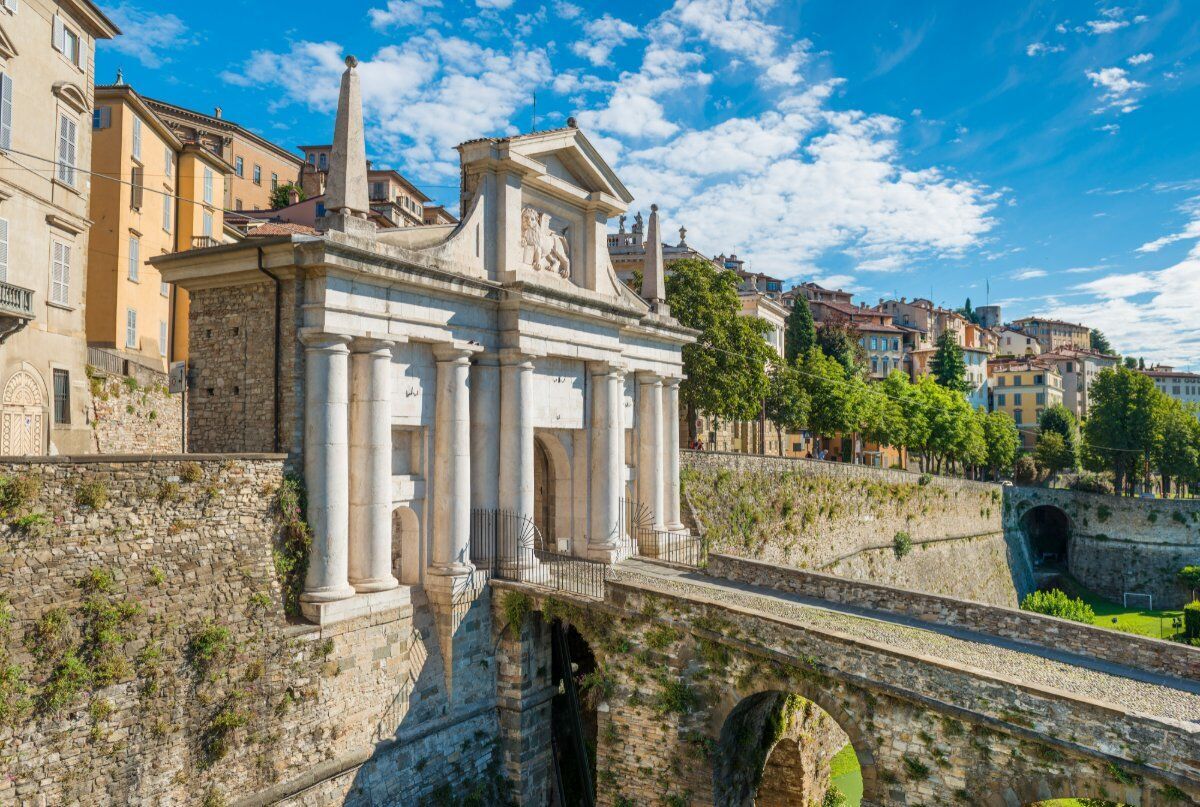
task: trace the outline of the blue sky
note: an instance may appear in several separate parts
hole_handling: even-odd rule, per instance
[[[896,2],[729,0],[589,4],[573,0],[349,0],[341,4],[226,0],[219,15],[203,4],[136,0],[104,6],[127,34],[98,48],[99,82],[111,81],[117,68],[143,94],[205,110],[220,104],[228,117],[285,146],[330,140],[341,59],[350,52],[360,58],[371,159],[406,173],[438,201],[456,205],[457,143],[468,138],[530,130],[535,93],[538,128],[561,125],[572,113],[637,196],[634,209],[658,202],[670,228],[686,225],[689,244],[707,253],[737,253],[759,272],[846,287],[872,303],[884,295],[928,296],[947,304],[1001,302],[1007,318],[1043,313],[1101,327],[1122,352],[1200,369],[1200,14],[1190,2]]]

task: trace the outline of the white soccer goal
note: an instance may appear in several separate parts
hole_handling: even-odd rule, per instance
[[[1152,595],[1147,593],[1140,593],[1124,592],[1124,607],[1129,608],[1131,604],[1144,610],[1153,610],[1153,604]]]

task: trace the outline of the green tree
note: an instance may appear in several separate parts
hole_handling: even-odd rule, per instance
[[[1055,457],[1057,467],[1053,470],[1074,470],[1078,468],[1080,439],[1079,426],[1074,413],[1061,404],[1056,404],[1044,410],[1039,418],[1039,443],[1041,437],[1050,433],[1058,434],[1062,439],[1062,445]]]
[[[298,201],[304,201],[307,197],[307,195],[301,186],[291,183],[278,185],[270,194],[270,203],[271,209],[278,209],[289,206],[291,203],[289,197],[290,192],[294,190],[298,193]]]
[[[1083,434],[1091,448],[1090,457],[1098,466],[1092,469],[1113,471],[1115,489],[1122,493],[1134,479],[1141,464],[1148,461],[1156,445],[1156,409],[1161,395],[1149,377],[1125,367],[1104,369],[1096,376],[1090,389],[1091,403]]]
[[[1162,479],[1162,490],[1164,495],[1170,495],[1174,481],[1177,488],[1194,483],[1200,475],[1200,423],[1195,413],[1175,399],[1162,395],[1160,399],[1157,416],[1156,443],[1153,454],[1153,461]]]
[[[1021,609],[1089,624],[1094,623],[1095,615],[1092,607],[1079,598],[1072,598],[1058,588],[1032,592],[1025,597],[1020,604]]]
[[[853,407],[855,402],[845,369],[842,364],[819,349],[813,347],[797,365],[810,400],[809,429],[816,435],[827,438],[849,430],[853,422]]]
[[[799,431],[807,426],[811,402],[804,385],[803,377],[795,365],[777,361],[772,364],[765,403],[766,416],[774,425],[778,436],[780,456],[784,454],[783,433]]]
[[[1040,434],[1034,451],[1034,455],[1038,466],[1050,474],[1074,468],[1074,453],[1067,447],[1066,442],[1060,433],[1053,431],[1047,431]]]
[[[1123,366],[1129,369],[1137,369],[1137,359],[1131,356],[1127,356],[1123,358]]]
[[[986,463],[995,479],[1008,471],[1013,465],[1021,444],[1020,433],[1010,415],[1000,411],[995,411],[984,415],[982,424],[987,453]]]
[[[966,376],[966,366],[964,353],[953,332],[945,330],[937,341],[937,350],[930,363],[930,371],[933,377],[939,384],[947,389],[964,394],[970,389]]]
[[[969,321],[975,324],[980,324],[980,317],[976,309],[972,307],[971,299],[968,297],[965,301],[964,306],[957,311]]]
[[[789,364],[793,364],[808,352],[817,342],[816,327],[807,300],[801,295],[796,295],[793,300],[793,304],[786,323],[785,340],[785,358]]]
[[[705,259],[689,258],[674,262],[666,281],[667,300],[680,324],[700,332],[697,341],[682,348],[684,371],[687,377],[680,387],[681,402],[688,412],[689,440],[695,440],[696,413],[701,410],[712,417],[749,420],[758,416],[767,388],[766,365],[775,354],[764,337],[771,326],[758,318],[740,316],[741,306],[737,291],[739,280],[734,272],[721,269]]]
[[[1104,333],[1097,328],[1093,328],[1090,332],[1090,348],[1106,355],[1116,355],[1114,349]]]
[[[860,335],[851,323],[836,321],[823,323],[816,331],[817,345],[825,354],[839,362],[848,376],[862,373],[866,363],[866,350],[859,341]]]

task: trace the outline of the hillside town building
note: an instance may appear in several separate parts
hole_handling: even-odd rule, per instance
[[[224,199],[226,187],[234,174],[233,167],[204,144],[181,141],[149,102],[126,83],[96,87],[91,129],[93,138],[92,169],[101,179],[93,183],[89,212],[93,222],[88,259],[87,343],[163,373],[171,361],[187,359],[187,293],[164,282],[149,258],[225,241]]]
[[[280,235],[156,258],[167,280],[192,292],[190,447],[196,451],[287,451],[305,468],[314,550],[302,599],[308,618],[326,624],[408,595],[407,586],[423,584],[450,642],[455,599],[474,570],[470,547],[472,509],[507,512],[544,525],[521,540],[541,540],[582,557],[611,561],[628,553],[624,513],[629,500],[658,531],[681,531],[678,491],[678,386],[682,376],[681,348],[695,337],[670,316],[663,300],[661,260],[649,265],[642,297],[619,282],[607,254],[607,220],[624,212],[632,197],[572,120],[564,128],[505,138],[483,138],[460,145],[464,219],[458,224],[379,229],[372,221],[356,63],[351,57],[344,75],[325,191],[326,211],[318,235]]]
[[[118,35],[118,28],[89,0],[25,0],[19,9],[9,3],[0,12],[0,168],[0,251],[0,455],[74,454],[91,450],[92,433],[87,418],[89,390],[85,369],[87,355],[85,309],[88,264],[89,196],[101,183],[88,177],[92,148],[91,119],[95,42]]]
[[[1173,366],[1159,364],[1152,366],[1140,372],[1152,379],[1157,389],[1169,396],[1185,404],[1200,404],[1200,374],[1177,370]]]
[[[1028,317],[1016,320],[1011,324],[1014,328],[1034,338],[1044,353],[1066,347],[1086,350],[1091,348],[1091,331],[1087,326],[1058,320],[1039,317]]]
[[[1053,363],[1061,375],[1063,382],[1063,405],[1081,420],[1087,417],[1090,407],[1090,388],[1096,376],[1102,370],[1114,367],[1120,362],[1120,357],[1107,355],[1089,349],[1061,348],[1055,351],[1043,353],[1038,357],[1039,361]]]
[[[1063,404],[1063,379],[1054,363],[1044,363],[1035,359],[1018,359],[1012,360],[994,359],[990,364],[990,373],[992,380],[992,411],[999,411],[1008,414],[1020,430],[1023,446],[1030,451],[1036,444],[1037,428],[1041,414],[1047,407]]]

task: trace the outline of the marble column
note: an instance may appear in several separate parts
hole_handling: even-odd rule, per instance
[[[621,514],[621,502],[624,491],[624,459],[623,389],[624,369],[607,363],[589,364],[592,393],[590,432],[591,452],[590,526],[587,553],[592,559],[611,560],[620,547],[623,529]]]
[[[671,531],[681,531],[685,528],[681,520],[679,466],[680,458],[679,447],[680,431],[679,408],[679,392],[681,379],[667,377],[663,384],[663,406],[664,458],[665,475],[664,486],[664,517],[667,529]]]
[[[471,507],[492,512],[499,509],[500,447],[500,369],[498,356],[493,353],[477,355],[471,365],[469,377],[470,388],[471,450]],[[480,568],[489,568],[493,548],[489,541],[485,541],[478,557],[472,556],[471,561]]]
[[[438,345],[434,349],[437,368],[433,470],[433,489],[431,574],[443,576],[469,575],[474,569],[469,557],[471,519],[470,408],[468,383],[471,351],[449,345]]]
[[[534,514],[535,485],[534,478],[534,435],[532,390],[534,365],[532,359],[515,351],[504,351],[502,355],[501,374],[499,499],[501,508],[531,519]]]
[[[304,464],[307,493],[307,516],[313,538],[301,601],[312,603],[332,602],[353,596],[355,592],[348,581],[349,478],[348,473],[348,337],[318,332],[302,332],[301,338],[305,346],[305,393]]]
[[[349,581],[358,593],[388,590],[399,585],[392,571],[392,473],[391,404],[392,342],[375,339],[355,339],[351,346],[350,446]]]
[[[664,508],[664,477],[665,455],[664,450],[663,381],[660,376],[648,373],[638,373],[636,377],[638,386],[638,429],[637,486],[639,503],[651,520],[653,527],[657,530],[664,530],[666,523]]]

